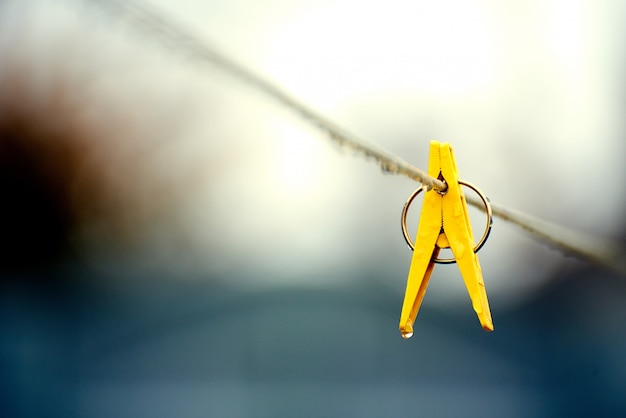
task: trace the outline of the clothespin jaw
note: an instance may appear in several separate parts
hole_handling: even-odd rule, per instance
[[[413,324],[417,315],[427,288],[440,248],[450,248],[460,269],[474,309],[483,328],[487,331],[493,331],[493,325],[479,261],[474,249],[474,241],[464,194],[459,183],[459,177],[452,147],[447,143],[431,141],[428,171],[429,176],[445,180],[448,188],[444,194],[435,190],[426,191],[423,204],[411,263],[407,280],[407,285],[401,315],[399,328],[403,338],[410,338],[413,334]]]

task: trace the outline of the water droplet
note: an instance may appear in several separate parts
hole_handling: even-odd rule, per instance
[[[407,332],[401,331],[401,335],[404,339],[408,339],[412,337],[413,336],[413,332]]]

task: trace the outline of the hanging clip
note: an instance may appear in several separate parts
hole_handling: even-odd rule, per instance
[[[417,315],[427,288],[435,263],[458,263],[474,309],[482,326],[485,331],[493,331],[493,324],[481,270],[476,252],[482,247],[489,235],[492,222],[492,211],[487,197],[477,188],[469,183],[460,180],[451,144],[431,140],[428,172],[430,176],[443,180],[448,186],[444,193],[436,190],[427,191],[422,187],[413,192],[405,204],[402,213],[402,230],[408,244],[414,251],[409,271],[399,327],[403,338],[410,338],[413,334],[413,324]],[[461,185],[469,187],[479,195],[486,209],[487,217],[487,227],[480,241],[475,246],[468,214],[467,205]],[[415,197],[423,190],[425,194],[415,244],[411,240],[406,229],[406,218],[409,206]],[[454,258],[438,259],[440,248],[451,248]]]

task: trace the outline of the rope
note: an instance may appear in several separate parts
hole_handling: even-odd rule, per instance
[[[197,60],[210,63],[271,97],[317,128],[341,147],[353,150],[355,154],[376,162],[385,173],[402,175],[421,183],[429,189],[445,191],[446,185],[441,181],[376,145],[356,136],[291,96],[274,84],[202,42],[196,37],[162,17],[158,13],[144,5],[132,0],[99,0],[98,4],[110,9],[133,29],[140,28],[143,32],[172,50]],[[617,242],[572,230],[496,204],[492,202],[493,215],[515,225],[528,232],[534,237],[563,252],[626,276],[626,249]],[[482,202],[472,196],[467,196],[467,203],[484,211]]]

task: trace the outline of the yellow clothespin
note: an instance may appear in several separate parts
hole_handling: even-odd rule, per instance
[[[410,338],[413,334],[413,325],[428,285],[435,263],[458,263],[474,309],[482,326],[485,331],[493,331],[493,325],[480,265],[476,253],[488,237],[491,225],[491,209],[487,198],[474,186],[460,180],[451,144],[431,140],[428,172],[430,176],[446,182],[448,188],[443,193],[433,189],[425,193],[413,255],[408,276],[405,296],[402,309],[399,327],[403,338]],[[487,210],[488,219],[486,231],[479,243],[475,247],[465,197],[460,185],[466,185],[479,194]],[[406,213],[413,198],[426,188],[420,188],[415,191],[407,201],[403,210],[402,219],[403,231],[410,247],[412,243],[406,232]],[[450,248],[455,257],[451,259],[438,259],[440,248]]]

